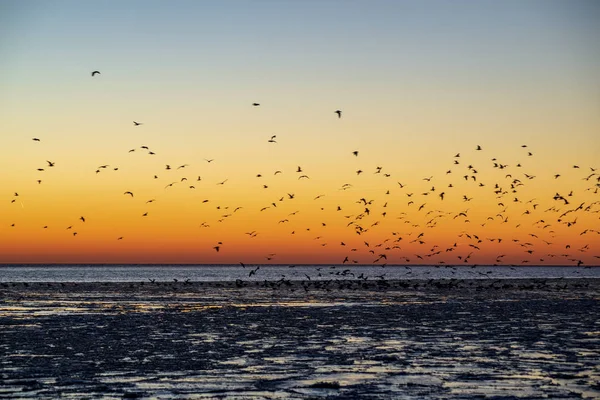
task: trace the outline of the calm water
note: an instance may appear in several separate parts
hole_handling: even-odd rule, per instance
[[[239,265],[0,265],[0,282],[134,282],[151,280],[162,281],[184,280],[197,281],[233,281],[237,279],[258,281],[286,279],[295,280],[364,279],[470,279],[545,278],[600,278],[600,267],[546,266],[510,267],[506,266],[459,266],[455,267],[443,266],[350,266],[306,265],[289,267],[289,265],[263,265],[250,277],[250,272],[259,266],[247,265],[244,269]]]

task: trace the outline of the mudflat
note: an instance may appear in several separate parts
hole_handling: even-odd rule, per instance
[[[512,280],[349,281],[328,283],[304,281],[253,282],[35,283],[4,283],[0,289],[0,398],[115,398],[305,399],[312,398],[450,399],[493,398],[500,399],[575,399],[600,397],[600,326],[598,321],[600,282],[594,279]]]

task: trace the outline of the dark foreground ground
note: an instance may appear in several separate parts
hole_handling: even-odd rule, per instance
[[[357,284],[315,288],[298,282],[242,287],[232,284],[173,283],[169,284],[6,284],[0,287],[0,398],[117,398],[306,399],[312,398],[419,399],[561,399],[600,398],[600,332],[599,281],[483,281],[433,284]]]

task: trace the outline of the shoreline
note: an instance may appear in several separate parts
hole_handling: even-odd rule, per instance
[[[491,290],[495,291],[567,291],[578,290],[595,292],[600,290],[600,278],[508,278],[444,279],[408,279],[396,280],[372,279],[364,280],[352,279],[308,280],[288,280],[283,278],[279,280],[227,281],[164,281],[116,282],[112,281],[100,282],[0,282],[0,296],[22,294],[29,292],[57,292],[80,293],[88,291],[103,292],[144,293],[172,292],[194,293],[217,289],[245,291],[253,289],[259,290],[266,289],[288,292],[299,291],[303,292],[366,291],[387,292],[400,291],[436,291],[453,292]]]

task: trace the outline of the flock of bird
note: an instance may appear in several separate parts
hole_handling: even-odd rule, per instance
[[[338,260],[342,264],[385,264],[472,265],[481,264],[479,253],[492,258],[495,264],[511,265],[542,264],[588,265],[598,259],[597,246],[600,241],[600,200],[598,196],[600,185],[600,173],[595,167],[572,165],[569,171],[553,171],[543,178],[552,180],[571,179],[575,187],[562,193],[548,186],[546,194],[537,189],[533,198],[527,192],[528,185],[539,177],[525,170],[529,162],[506,163],[491,154],[484,163],[477,157],[478,166],[471,158],[474,153],[485,154],[487,149],[473,144],[472,151],[450,154],[447,169],[440,174],[422,177],[420,185],[403,182],[381,166],[347,172],[353,180],[333,189],[333,193],[348,192],[355,194],[351,203],[334,205],[332,209],[317,203],[328,194],[308,195],[298,186],[298,193],[286,191],[273,196],[273,200],[256,210],[261,216],[254,231],[239,233],[254,241],[268,224],[283,226],[295,220],[297,229],[290,229],[289,236],[319,232],[314,238],[315,249],[336,246],[346,254]],[[317,226],[304,225],[299,210],[283,215],[274,212],[282,202],[296,202],[301,196],[304,204],[311,200],[331,220],[324,220]],[[223,223],[246,211],[246,207],[217,205],[216,210],[220,213],[214,221],[199,221],[198,229],[210,229],[214,224]],[[192,190],[206,183],[201,176],[192,177],[187,174],[167,184],[157,186],[162,192],[181,184]],[[367,180],[369,175],[388,187],[375,199],[369,191],[363,191],[357,178]],[[191,163],[165,164],[164,171],[188,171]],[[528,161],[536,157],[527,145],[520,145],[519,156]],[[295,166],[296,181],[312,179],[303,166]],[[334,223],[345,227],[347,235],[329,234],[326,228]],[[37,168],[39,172],[58,167],[61,163],[46,159],[45,166]],[[221,254],[228,249],[222,240],[214,243],[212,250]],[[143,145],[138,148],[126,149],[130,153],[143,150],[149,155],[155,155],[155,150]],[[119,171],[118,167],[102,164],[97,167],[95,175],[108,170]],[[265,146],[279,146],[276,134],[265,138]],[[277,253],[267,253],[264,262],[277,262]],[[76,224],[65,227],[74,237],[78,235]],[[353,150],[347,157],[361,159],[361,150]],[[15,190],[10,202],[16,204],[22,195]],[[123,197],[136,198],[135,190],[125,190]],[[271,184],[263,179],[260,184],[261,189],[269,189]],[[270,176],[284,174],[285,168],[275,169]],[[142,122],[132,121],[135,129],[144,129]],[[249,277],[258,274],[259,266],[248,271]],[[77,216],[79,224],[88,224],[85,216]],[[152,173],[148,178],[159,182],[159,173]],[[208,184],[225,185],[229,178]],[[333,112],[338,119],[342,119],[342,109]],[[101,71],[92,71],[91,76],[96,80]],[[205,158],[203,162],[211,164],[216,160]],[[153,198],[145,201],[146,205],[157,201]],[[254,173],[256,178],[263,178],[263,173]],[[251,107],[260,107],[262,103],[254,102]],[[41,142],[43,138],[34,137],[33,142]],[[483,169],[492,171],[486,175],[481,173]],[[148,210],[139,215],[148,218]],[[204,199],[200,204],[209,203],[211,199]],[[125,236],[117,236],[115,240],[124,240]],[[465,205],[456,210],[456,203]],[[583,237],[590,239],[581,245]],[[498,232],[507,232],[503,238]],[[434,232],[445,231],[442,236]]]

